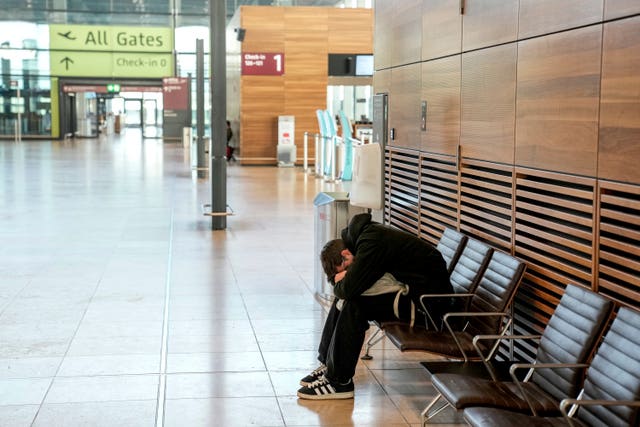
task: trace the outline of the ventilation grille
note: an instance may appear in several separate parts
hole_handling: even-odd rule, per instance
[[[420,237],[436,245],[445,227],[457,229],[458,181],[458,174],[455,157],[424,153],[421,158],[420,181]]]
[[[600,201],[599,256],[598,291],[626,305],[636,306],[640,300],[640,187],[601,181],[599,192]]]
[[[419,192],[418,180],[419,172],[419,157],[418,152],[409,150],[394,148],[388,148],[386,154],[385,189],[385,199],[386,203],[385,216],[386,223],[418,236],[419,212],[418,196]]]
[[[512,243],[513,179],[514,173],[513,166],[504,166],[499,164],[468,160],[463,160],[461,167],[460,190],[460,224],[461,230],[508,253],[512,251]]]

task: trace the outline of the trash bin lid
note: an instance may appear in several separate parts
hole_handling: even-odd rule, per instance
[[[338,201],[339,202],[349,202],[349,192],[321,192],[316,195],[314,201],[314,205],[319,206],[331,203]]]

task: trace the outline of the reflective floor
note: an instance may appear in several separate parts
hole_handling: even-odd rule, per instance
[[[314,296],[314,196],[319,192],[343,189],[304,174],[300,168],[244,167],[232,164],[228,167],[227,200],[235,215],[228,217],[226,230],[212,231],[210,218],[202,215],[202,205],[210,201],[209,179],[194,178],[188,152],[180,144],[141,139],[138,133],[128,130],[121,137],[64,141],[0,142],[0,426],[403,426],[419,424],[420,412],[433,394],[427,374],[417,362],[426,356],[401,354],[387,341],[373,349],[374,360],[358,364],[355,400],[314,402],[297,400],[298,380],[316,367],[316,349],[326,309]],[[461,420],[448,412],[440,420],[442,426]]]

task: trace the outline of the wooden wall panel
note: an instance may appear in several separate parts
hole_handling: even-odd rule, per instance
[[[275,8],[277,7],[255,9],[256,7],[240,6],[240,27],[247,29],[244,40],[242,43],[242,50],[246,52],[262,52],[267,45],[271,52],[277,52],[284,51],[284,39],[285,33],[284,12],[285,8]]]
[[[389,96],[389,129],[395,129],[395,136],[394,140],[389,140],[389,145],[406,148],[419,149],[421,144],[420,127],[421,120],[420,97],[421,66],[419,63],[391,69],[391,92],[394,94]]]
[[[605,0],[605,9],[604,16],[606,20],[627,16],[630,16],[634,14],[640,13],[640,2],[637,0]]]
[[[396,1],[382,0],[376,0],[374,11],[375,17],[374,24],[375,30],[373,39],[374,53],[374,68],[377,70],[390,67],[392,63],[392,58],[391,54],[392,50],[393,18],[393,11]]]
[[[389,69],[386,70],[376,71],[373,77],[373,93],[389,93],[391,89],[391,75],[392,71]]]
[[[245,40],[242,44],[242,52],[284,52],[284,76],[240,76],[242,104],[240,114],[240,160],[242,164],[276,164],[277,146],[277,115],[293,115],[296,121],[295,140],[297,147],[297,162],[302,164],[304,132],[314,132],[318,130],[316,110],[326,108],[326,90],[328,82],[328,55],[333,48],[338,52],[368,53],[372,51],[372,11],[363,9],[348,9],[309,7],[284,7],[242,6],[240,20],[242,27],[246,29]],[[308,156],[313,160],[315,153],[314,144],[310,144]]]
[[[640,168],[637,163],[640,157],[640,85],[640,17],[635,17],[605,24],[604,29],[602,79],[600,106],[600,116],[598,174],[600,178],[636,183],[640,183]]]
[[[514,152],[515,91],[516,75],[516,43],[504,45],[463,54],[462,59],[462,108],[460,142],[461,152],[463,157],[513,164]]]
[[[421,151],[452,155],[456,155],[459,142],[460,128],[460,94],[461,58],[458,54],[450,57],[422,63],[422,82],[421,101],[427,101],[427,112],[426,131],[421,132]]]
[[[276,146],[272,143],[277,140],[277,116],[283,114],[285,110],[284,83],[284,77],[275,79],[270,76],[243,76],[241,86],[242,112],[240,116],[241,140],[239,155],[243,160],[243,164],[257,164],[274,163],[276,156]],[[246,98],[250,101],[245,102]]]
[[[562,1],[554,0],[520,0],[518,35],[520,39],[541,35],[591,24],[601,21],[603,16],[603,0],[566,0]]]
[[[592,176],[596,175],[602,26],[597,25],[519,42],[518,62],[516,137],[516,162],[520,165],[581,175]]]
[[[405,0],[400,2],[394,2],[394,6],[392,12],[393,18],[392,29],[393,27],[392,38],[391,65],[393,66],[412,63],[420,61],[421,57],[422,25],[422,21],[421,6],[422,0]]]
[[[373,9],[351,8],[328,8],[328,21],[329,27],[328,42],[328,51],[332,53],[373,53]]]
[[[503,43],[515,41],[517,36],[518,14],[518,6],[519,0],[465,0],[465,6],[463,20],[463,51],[471,50]]]
[[[460,3],[449,0],[423,0],[422,5],[422,61],[454,54],[461,52],[462,46],[462,16],[460,12]]]

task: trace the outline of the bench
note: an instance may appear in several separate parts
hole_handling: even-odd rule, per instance
[[[640,337],[640,312],[626,307],[621,307],[611,325],[587,369],[583,387],[577,399],[567,395],[558,406],[561,416],[552,417],[539,415],[531,415],[490,407],[471,407],[463,410],[464,418],[471,427],[544,426],[600,426],[637,427],[640,423]]]

